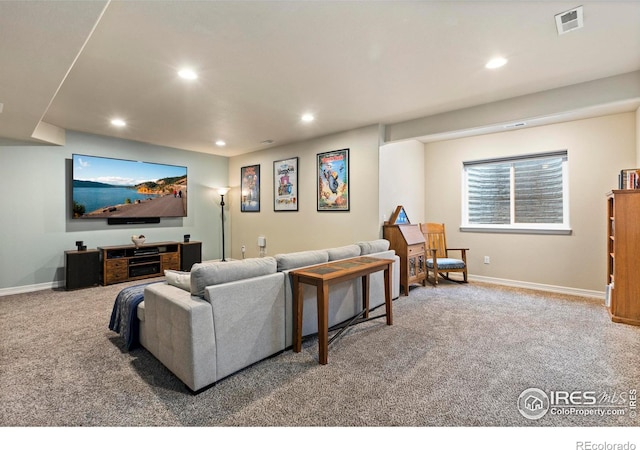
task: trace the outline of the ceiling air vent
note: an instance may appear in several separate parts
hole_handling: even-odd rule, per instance
[[[556,15],[555,18],[558,34],[561,35],[581,28],[584,26],[583,15],[583,6],[578,7],[573,9]]]

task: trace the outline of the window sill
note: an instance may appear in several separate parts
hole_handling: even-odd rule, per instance
[[[531,234],[554,235],[572,235],[572,228],[552,228],[508,227],[477,226],[460,226],[460,232],[496,233],[511,234]]]

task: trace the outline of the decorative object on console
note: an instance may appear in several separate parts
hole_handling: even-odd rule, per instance
[[[260,212],[260,165],[252,165],[250,166],[241,167],[241,212]]]
[[[76,241],[75,244],[77,246],[77,250],[80,251],[86,251],[87,249],[86,245],[84,245],[83,241]]]
[[[145,243],[146,237],[143,235],[132,235],[131,238],[132,242],[135,244],[136,248],[141,247],[139,246]]]
[[[187,243],[190,241],[190,234],[185,234],[184,237],[184,242]]]
[[[274,161],[274,172],[273,176],[274,182],[274,211],[298,211],[298,157],[291,158],[277,161]]]
[[[349,194],[349,148],[340,150],[322,153],[317,154],[317,211],[349,211],[350,207]]]
[[[225,207],[224,199],[224,195],[231,189],[227,187],[221,187],[217,189],[217,190],[221,197],[221,203],[220,201],[221,211],[222,233],[222,257],[221,261],[225,261],[225,244],[224,221],[224,205]]]

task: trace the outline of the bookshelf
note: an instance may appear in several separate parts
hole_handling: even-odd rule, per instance
[[[633,325],[640,325],[640,278],[638,274],[640,270],[640,190],[623,189],[610,192],[607,196],[607,281],[605,303],[612,321]]]

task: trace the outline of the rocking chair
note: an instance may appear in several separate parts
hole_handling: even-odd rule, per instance
[[[445,225],[438,223],[421,223],[420,228],[425,238],[426,247],[426,262],[427,280],[436,287],[437,285],[439,276],[451,281],[468,283],[466,255],[467,248],[447,248],[446,242]],[[449,276],[449,272],[462,272],[463,280],[454,279]],[[461,259],[449,258],[449,251],[459,251]],[[433,272],[433,280],[429,279],[429,272]]]

